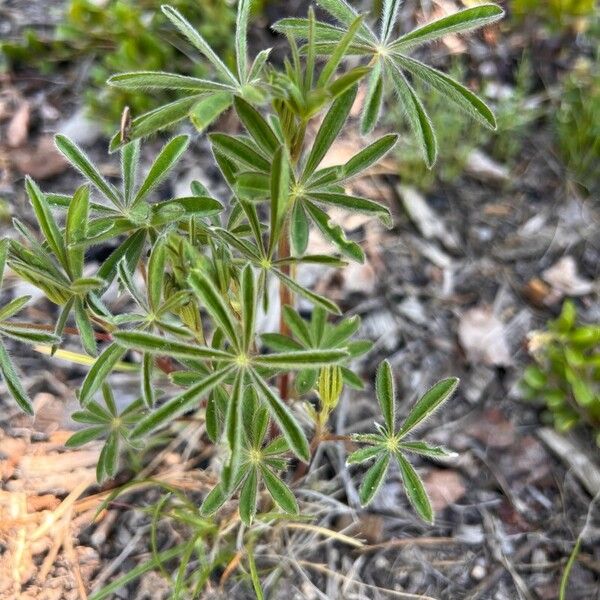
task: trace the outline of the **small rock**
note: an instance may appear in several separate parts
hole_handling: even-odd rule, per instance
[[[582,296],[591,293],[594,287],[592,282],[584,279],[579,275],[577,264],[572,256],[567,255],[562,258],[550,268],[544,271],[542,277],[557,292],[560,297],[564,295],[571,296]]]
[[[14,114],[7,128],[6,136],[8,147],[15,148],[22,146],[26,141],[28,136],[31,110],[28,102],[22,102]]]
[[[54,144],[53,136],[46,135],[39,138],[36,145],[28,144],[20,148],[15,149],[10,155],[14,167],[23,175],[30,175],[35,179],[42,180],[50,178],[59,174],[66,170],[68,164],[63,155],[59,153]]]
[[[452,504],[462,497],[466,490],[462,477],[456,471],[443,469],[434,469],[428,473],[424,479],[424,483],[432,504],[434,511],[440,511]]]
[[[509,366],[512,362],[506,336],[505,324],[496,317],[491,307],[485,306],[477,306],[464,313],[460,320],[458,328],[458,337],[470,363],[475,364],[481,363],[491,366]]]
[[[510,173],[507,167],[496,162],[480,150],[476,149],[468,155],[465,167],[466,171],[475,178],[488,183],[505,183],[510,180]]]
[[[57,132],[69,138],[77,144],[86,147],[92,146],[102,135],[102,130],[98,122],[91,119],[87,116],[85,108],[79,108],[71,117],[59,124]]]

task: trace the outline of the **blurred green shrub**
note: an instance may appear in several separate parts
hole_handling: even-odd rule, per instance
[[[566,301],[558,318],[548,323],[546,330],[534,332],[530,338],[529,349],[536,363],[525,370],[522,382],[522,390],[527,399],[541,403],[547,408],[547,415],[558,431],[566,431],[579,423],[584,423],[593,428],[597,444],[600,445],[600,324],[585,325],[578,322],[575,306],[572,301]]]
[[[582,59],[575,66],[565,80],[555,117],[555,124],[558,148],[564,159],[570,177],[591,195],[600,193],[600,67],[597,59],[595,63]]]
[[[167,70],[186,75],[206,76],[206,68],[189,60],[185,54],[187,48],[178,42],[178,50],[169,42],[176,39],[160,9],[161,0],[70,0],[64,23],[56,28],[52,37],[48,39],[31,30],[25,32],[22,40],[1,42],[0,48],[9,69],[32,68],[48,74],[63,66],[90,64],[87,74],[89,84],[85,93],[85,101],[92,117],[101,120],[112,132],[125,105],[129,106],[135,116],[174,99],[170,94],[150,95],[143,92],[127,92],[114,88],[108,88],[105,84],[109,76],[115,73],[138,70]],[[235,19],[232,3],[225,0],[172,0],[171,4],[199,26],[199,31],[222,56],[232,56]]]
[[[592,17],[596,8],[596,0],[513,0],[511,7],[513,13],[517,18],[522,19],[529,16],[533,16],[540,19],[553,30],[560,30],[570,26],[576,21],[582,18]]]

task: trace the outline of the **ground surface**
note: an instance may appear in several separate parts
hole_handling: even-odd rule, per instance
[[[359,368],[369,383],[380,360],[388,357],[394,368],[404,409],[435,380],[453,373],[462,379],[460,391],[444,411],[426,424],[425,437],[460,452],[460,458],[444,465],[416,461],[435,503],[437,518],[433,528],[421,525],[410,509],[396,477],[392,477],[368,511],[359,510],[354,475],[344,465],[344,452],[334,443],[324,446],[298,490],[316,524],[363,541],[325,539],[313,529],[278,526],[267,530],[256,546],[257,562],[264,568],[278,566],[267,581],[274,598],[372,598],[411,597],[549,600],[556,598],[564,564],[585,522],[592,497],[600,490],[597,449],[584,433],[560,438],[541,423],[539,411],[521,400],[517,383],[528,358],[526,335],[558,312],[562,296],[575,296],[586,319],[599,321],[600,204],[569,185],[552,148],[552,136],[543,120],[529,131],[516,163],[491,172],[480,164],[451,183],[437,184],[424,195],[397,178],[397,156],[388,158],[381,172],[356,184],[356,191],[388,202],[396,218],[391,232],[358,218],[345,219],[345,228],[367,251],[369,262],[343,272],[305,271],[301,277],[363,319],[362,335],[375,341],[375,349]],[[0,386],[0,598],[15,598],[15,581],[22,583],[22,598],[57,599],[79,598],[138,565],[147,549],[150,519],[142,508],[159,497],[153,489],[131,492],[109,510],[99,524],[89,524],[104,494],[91,486],[97,447],[66,453],[63,444],[73,424],[67,416],[76,404],[74,392],[86,369],[48,358],[20,345],[10,347],[38,410],[34,420],[19,415]],[[78,112],[81,69],[70,69],[50,77],[29,73],[3,76],[0,97],[0,193],[4,215],[0,235],[11,235],[10,215],[30,221],[21,176],[31,172],[47,191],[72,191],[80,180],[51,149],[51,134],[59,129],[73,135],[101,165],[106,176],[115,175],[117,164],[105,155],[105,139]],[[198,500],[211,481],[203,469],[210,460],[192,426],[144,467],[144,473],[182,487]],[[600,599],[600,562],[597,513],[591,515],[591,532],[573,569],[567,599]],[[492,46],[473,41],[472,73],[492,64],[499,82],[508,85],[515,57],[530,41],[496,31]],[[215,178],[205,140],[197,138],[179,173],[162,192],[185,194],[190,180],[200,177],[217,195],[223,188]],[[372,424],[376,409],[370,382],[365,391],[346,395],[334,420],[336,434],[352,432]],[[47,24],[38,3],[2,2],[0,17],[12,33],[24,24]],[[36,299],[25,316],[28,320],[49,323],[56,315],[56,309],[9,275],[6,295],[32,293]],[[169,591],[158,573],[152,573],[113,598],[165,598]],[[205,597],[246,598],[249,589],[226,574]],[[329,159],[333,164],[360,141],[351,136],[339,141]],[[132,379],[124,374],[119,384],[124,405],[137,393]],[[161,548],[177,541],[181,533],[166,526],[160,533]],[[161,143],[155,140],[144,148],[147,161]],[[540,78],[565,66],[540,66]],[[538,57],[560,54],[541,43]],[[99,249],[95,260],[101,261],[107,249]]]

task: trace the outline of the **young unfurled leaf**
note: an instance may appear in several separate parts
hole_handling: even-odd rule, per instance
[[[30,415],[34,414],[30,399],[21,382],[19,377],[16,372],[6,349],[0,340],[0,373],[11,395],[23,411]]]
[[[402,454],[398,452],[396,457],[401,473],[405,491],[411,503],[421,518],[428,523],[433,523],[434,516],[431,504],[421,479],[412,466]]]
[[[500,6],[493,4],[484,4],[465,9],[433,21],[413,30],[397,39],[390,47],[395,51],[404,50],[434,40],[451,33],[460,33],[492,23],[502,18],[505,13]]]
[[[307,181],[317,168],[325,155],[338,136],[343,126],[346,121],[357,93],[357,87],[354,86],[336,99],[326,115],[321,125],[317,134],[303,170],[303,180]]]
[[[381,408],[387,430],[390,433],[394,432],[395,424],[395,396],[393,376],[390,363],[386,360],[378,368],[376,379],[376,395]]]
[[[297,514],[299,511],[297,502],[291,490],[284,484],[282,480],[278,477],[266,466],[261,466],[261,474],[268,490],[270,494],[278,505],[286,512],[292,514]]]
[[[369,469],[365,474],[359,490],[359,498],[362,506],[367,506],[376,495],[384,480],[388,469],[390,459],[389,454],[382,454],[377,460]]]
[[[431,122],[420,100],[402,72],[397,69],[392,69],[391,72],[395,88],[401,101],[414,134],[422,149],[427,166],[431,168],[436,161],[437,153],[437,142]]]
[[[386,43],[391,35],[394,25],[397,19],[399,10],[402,0],[385,0],[383,6],[383,11],[381,19],[380,34],[379,38],[381,42]]]
[[[218,385],[230,374],[232,367],[228,366],[213,373],[198,383],[192,386],[184,392],[172,398],[142,419],[131,432],[131,438],[135,439],[143,436],[165,425],[197,404],[198,397],[207,394]]]
[[[308,461],[310,457],[309,445],[303,430],[282,401],[271,389],[265,381],[255,372],[251,370],[250,374],[257,387],[257,390],[265,400],[274,418],[277,422],[284,436],[293,452],[303,461]]]
[[[448,378],[439,382],[429,389],[414,406],[398,431],[398,435],[402,437],[412,430],[425,420],[447,400],[448,400],[457,388],[459,381],[457,378]]]

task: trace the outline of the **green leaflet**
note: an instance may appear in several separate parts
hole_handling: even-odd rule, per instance
[[[91,400],[93,396],[100,388],[109,374],[110,374],[116,365],[125,354],[125,349],[116,344],[111,344],[101,353],[95,361],[83,382],[79,396],[80,403],[85,406]]]
[[[215,322],[222,329],[235,349],[239,349],[239,341],[238,332],[234,317],[229,307],[224,301],[222,296],[207,275],[195,269],[190,276],[189,281],[192,288],[199,297]]]
[[[401,101],[414,134],[421,147],[427,165],[430,169],[436,161],[437,153],[437,142],[431,122],[420,100],[402,72],[396,69],[391,70],[393,83]]]
[[[199,95],[185,97],[167,104],[133,119],[127,138],[128,139],[122,140],[119,131],[112,137],[109,146],[109,151],[113,152],[120,148],[126,143],[148,136],[175,124],[187,117],[198,102],[203,97]]]
[[[216,70],[227,83],[237,88],[239,84],[236,78],[215,53],[210,46],[193,26],[174,8],[170,6],[164,5],[162,10],[166,17],[171,21],[184,37],[208,59]]]
[[[421,518],[428,523],[432,524],[434,519],[433,510],[430,501],[426,492],[422,481],[412,466],[401,453],[397,453],[396,457],[401,473],[406,493],[411,503]]]
[[[155,159],[145,179],[139,188],[133,202],[134,206],[142,200],[147,197],[151,190],[160,184],[165,178],[187,148],[189,144],[189,137],[185,134],[172,139],[164,146],[159,154]]]
[[[381,61],[377,61],[369,77],[367,92],[365,99],[364,107],[361,119],[361,134],[366,135],[374,129],[379,119],[383,97],[383,82]]]
[[[496,121],[493,113],[489,107],[475,94],[449,76],[412,58],[401,56],[397,56],[395,60],[397,64],[440,92],[468,114],[484,125],[492,129],[496,130]]]
[[[116,206],[120,208],[122,204],[117,190],[109,183],[106,180],[81,149],[75,143],[65,136],[58,134],[55,138],[55,143],[58,149],[76,169],[80,171],[90,182],[101,193]]]
[[[270,233],[269,246],[267,251],[270,258],[275,250],[275,243],[279,238],[289,199],[290,166],[288,161],[287,152],[284,148],[280,146],[275,153],[272,162],[270,188],[271,195],[270,228]]]
[[[459,381],[457,378],[448,378],[439,382],[427,391],[415,405],[406,418],[398,432],[401,437],[405,435],[416,427],[425,420],[447,400],[448,400],[457,388]]]
[[[201,99],[194,105],[189,117],[198,132],[203,132],[207,128],[224,112],[231,106],[233,99],[232,94],[228,92],[219,92],[207,97]]]
[[[34,413],[29,396],[22,386],[20,379],[16,372],[6,349],[0,340],[0,373],[11,395],[22,410],[28,414],[33,415]]]
[[[279,397],[272,391],[268,385],[255,371],[251,370],[250,375],[256,384],[257,390],[265,400],[273,417],[277,422],[292,451],[303,461],[308,461],[310,457],[309,445],[303,430]]]
[[[248,143],[241,138],[221,133],[213,133],[209,135],[211,143],[220,153],[235,161],[240,161],[247,166],[265,173],[269,173],[271,169],[271,163],[263,155],[258,152]]]
[[[346,121],[357,93],[357,87],[354,86],[335,100],[325,117],[321,125],[317,134],[303,170],[302,180],[307,181],[317,168],[325,155],[339,134]]]
[[[277,504],[286,512],[292,514],[298,514],[299,510],[298,505],[294,496],[290,489],[284,484],[282,480],[278,477],[267,467],[261,465],[261,474],[269,492]]]
[[[377,372],[376,381],[376,395],[380,405],[388,432],[393,432],[395,427],[395,397],[393,376],[390,363],[386,359],[380,366]]]
[[[462,10],[450,15],[443,17],[413,30],[397,39],[391,46],[391,50],[404,50],[434,40],[451,33],[463,32],[495,22],[504,16],[504,11],[496,4],[484,4]]]
[[[257,303],[256,291],[254,277],[251,264],[247,264],[242,271],[241,282],[241,295],[243,323],[243,347],[244,352],[248,353],[252,345],[255,333],[255,324]]]
[[[359,498],[362,505],[367,506],[373,499],[379,490],[385,478],[389,464],[390,458],[388,454],[382,454],[377,460],[370,468],[364,476],[362,483],[359,489]]]
[[[116,344],[124,349],[133,349],[155,354],[159,354],[172,357],[186,359],[229,361],[233,360],[234,356],[226,352],[212,348],[204,347],[193,344],[168,339],[149,333],[138,331],[120,331],[113,334]]]
[[[348,353],[343,349],[334,349],[330,350],[305,350],[263,355],[258,356],[253,360],[253,364],[260,366],[289,370],[293,370],[307,368],[318,368],[332,364],[335,364],[348,357]]]
[[[139,72],[122,73],[112,76],[108,79],[107,84],[126,90],[155,89],[182,90],[186,91],[205,92],[234,91],[234,88],[217,82],[171,73],[156,71],[137,71]]]
[[[157,429],[166,425],[175,418],[191,409],[197,403],[198,397],[207,394],[225,379],[232,369],[230,365],[213,373],[184,392],[172,398],[142,419],[134,428],[131,433],[131,439],[139,438]]]

